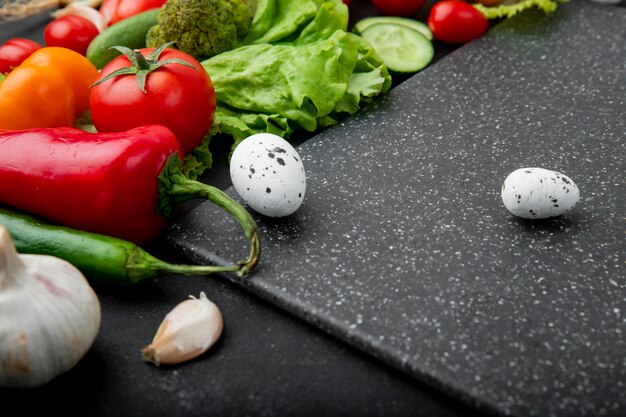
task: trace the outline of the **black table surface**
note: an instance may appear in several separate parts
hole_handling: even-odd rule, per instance
[[[482,414],[462,403],[329,336],[325,333],[235,286],[218,278],[165,276],[152,282],[124,289],[95,286],[101,301],[103,318],[101,330],[92,348],[74,369],[41,388],[25,390],[0,389],[0,398],[15,415],[43,410],[75,415],[106,416],[110,415],[139,416],[251,415],[256,416],[288,415],[293,416],[332,415],[385,416],[477,416]],[[141,361],[139,352],[152,338],[164,315],[179,302],[202,291],[221,308],[225,321],[225,330],[220,340],[207,354],[182,366],[158,368]],[[42,41],[42,29],[49,19],[46,14],[15,22],[0,22],[0,44],[12,37],[26,37]],[[185,262],[183,258],[171,252],[165,242],[158,241],[147,248],[153,253],[174,262]],[[351,15],[352,20],[376,13],[368,1],[352,0]],[[225,163],[219,163],[207,181],[222,187],[229,186]],[[443,59],[451,48],[437,43],[437,59]],[[226,153],[226,149],[214,149],[218,155]],[[423,20],[426,7],[419,15]]]
[[[44,410],[73,415],[106,416],[167,416],[221,415],[246,416],[300,415],[419,416],[470,416],[479,414],[461,403],[418,382],[385,364],[335,339],[264,301],[218,278],[166,276],[148,284],[122,289],[95,286],[102,304],[102,327],[93,347],[75,368],[40,389],[0,389],[0,398],[13,415]],[[204,356],[181,366],[160,369],[141,361],[139,350],[150,341],[166,312],[186,297],[204,291],[221,309],[225,322],[225,329],[219,342]],[[49,18],[47,13],[18,21],[0,22],[0,44],[13,37],[26,37],[43,43],[43,29]],[[376,13],[369,1],[352,1],[351,20]],[[225,165],[218,162],[208,181],[224,188],[230,184]],[[173,262],[183,262],[187,260],[167,252],[165,243],[157,241],[147,249]],[[451,48],[440,44],[436,59],[443,57]],[[142,322],[140,335],[135,330],[137,321]],[[214,149],[218,155],[226,153],[226,149]]]

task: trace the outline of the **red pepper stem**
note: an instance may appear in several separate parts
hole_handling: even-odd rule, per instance
[[[237,263],[238,273],[241,276],[249,273],[254,269],[258,262],[261,250],[260,237],[258,227],[255,221],[247,210],[236,201],[221,190],[213,186],[189,179],[181,174],[177,174],[169,179],[171,180],[168,193],[172,203],[179,203],[199,198],[207,199],[234,217],[242,227],[244,231],[249,244],[249,253],[248,258]]]
[[[254,269],[258,262],[261,250],[259,231],[255,221],[247,210],[236,201],[219,189],[213,186],[189,179],[182,172],[182,161],[177,153],[172,153],[159,176],[159,195],[157,212],[165,217],[170,214],[173,206],[178,203],[200,198],[207,199],[234,217],[242,227],[244,231],[249,244],[249,253],[248,258],[237,263],[236,268],[240,276],[250,273]]]

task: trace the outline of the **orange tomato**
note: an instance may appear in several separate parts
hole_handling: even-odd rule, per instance
[[[57,47],[44,47],[35,52],[0,82],[0,129],[17,130],[46,127],[72,126],[77,115],[89,107],[90,86],[98,76],[98,72],[94,65],[83,56],[69,49]]]

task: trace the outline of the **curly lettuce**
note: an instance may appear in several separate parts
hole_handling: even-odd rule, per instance
[[[287,138],[295,131],[313,132],[337,123],[343,118],[356,112],[375,97],[389,90],[391,78],[383,61],[365,40],[347,31],[348,10],[341,0],[258,0],[252,26],[240,47],[202,61],[203,66],[211,77],[217,97],[217,106],[212,130],[203,144],[186,157],[186,172],[192,179],[210,167],[211,157],[208,147],[210,139],[225,136],[235,140],[232,149],[242,140],[255,133],[268,132]]]
[[[478,10],[488,19],[509,18],[520,12],[521,12],[527,9],[535,7],[540,9],[547,13],[550,13],[556,10],[558,3],[566,2],[568,0],[523,0],[519,1],[515,1],[508,3],[504,3],[497,6],[485,6],[479,3],[473,5]]]
[[[341,1],[335,0],[331,1],[323,0],[258,0],[251,28],[241,45],[268,43],[275,44],[279,43],[300,44],[327,38],[333,34],[337,29],[347,30],[348,20],[348,13],[347,8]]]
[[[357,36],[343,31],[337,31],[330,38],[303,46],[262,44],[243,47],[201,62],[212,78],[218,100],[215,121],[215,130],[222,132],[241,131],[246,135],[260,131],[266,131],[285,136],[296,130],[313,132],[319,128],[336,122],[343,114],[354,114],[362,104],[390,87],[390,78],[381,60],[369,50],[369,46]],[[244,123],[249,129],[243,128]]]

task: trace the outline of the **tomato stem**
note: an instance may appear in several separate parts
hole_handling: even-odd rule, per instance
[[[132,51],[135,61],[135,65],[138,71],[146,70],[150,71],[151,70],[151,66],[150,64],[139,50],[136,49]]]
[[[166,65],[174,64],[178,64],[186,66],[198,71],[199,69],[190,63],[181,59],[168,59],[160,61],[160,56],[166,48],[175,42],[168,42],[153,50],[148,56],[144,56],[140,50],[135,50],[122,46],[114,46],[111,48],[118,51],[128,59],[131,65],[114,71],[92,84],[90,87],[96,86],[114,78],[126,75],[135,75],[138,86],[143,93],[147,93],[145,86],[148,75],[152,72]]]

